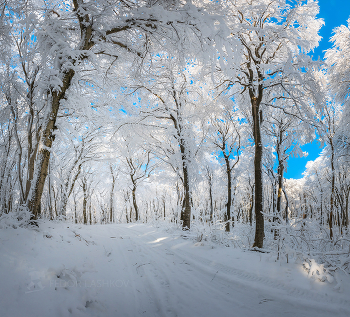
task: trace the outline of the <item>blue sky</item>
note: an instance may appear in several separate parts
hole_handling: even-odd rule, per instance
[[[341,25],[347,25],[347,20],[350,15],[350,0],[319,0],[320,12],[318,17],[323,18],[325,23],[320,32],[320,34],[323,38],[319,46],[312,54],[315,59],[323,59],[324,55],[324,51],[332,46],[329,40],[333,33],[334,28]],[[303,146],[301,150],[309,152],[308,158],[290,158],[288,162],[288,171],[285,175],[286,178],[301,178],[302,174],[305,170],[306,163],[310,160],[315,160],[322,150],[316,140],[313,143]]]

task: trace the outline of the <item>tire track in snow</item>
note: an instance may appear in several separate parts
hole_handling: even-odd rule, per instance
[[[214,277],[224,281],[228,278],[233,282],[240,282],[241,286],[247,286],[247,282],[249,282],[251,287],[257,288],[257,286],[264,290],[268,287],[275,297],[278,297],[286,299],[292,296],[297,299],[306,303],[310,300],[324,306],[328,304],[337,304],[342,306],[342,309],[347,316],[350,316],[350,301],[333,295],[317,293],[313,291],[290,286],[271,278],[259,276],[256,274],[238,269],[213,261],[207,259],[195,254],[195,252],[191,253],[179,248],[179,249],[172,248],[172,246],[168,246],[165,250],[165,253],[170,250],[176,256],[180,259],[192,264],[197,270],[201,270],[207,273],[211,273]],[[143,236],[144,241],[145,239],[156,240],[160,232],[157,232],[157,236],[152,234],[153,233]],[[132,228],[128,228],[128,230],[133,231],[137,234],[141,233],[134,227]],[[166,239],[163,244],[167,244]]]
[[[139,249],[143,254],[147,254],[147,260],[152,264],[143,266],[144,277],[147,282],[155,292],[154,295],[161,300],[163,309],[160,312],[160,316],[189,316],[186,312],[189,308],[200,313],[203,305],[207,305],[209,300],[213,302],[208,316],[227,316],[226,306],[227,308],[227,302],[233,304],[243,310],[247,308],[238,301],[234,302],[230,296],[222,292],[221,286],[209,284],[211,276],[206,273],[198,272],[182,258],[162,247],[156,245],[150,242],[158,240],[153,235],[141,236],[139,230],[127,229],[130,235],[131,230],[136,235],[131,238],[137,244]],[[219,307],[225,302],[226,300],[225,307]],[[203,293],[207,294],[203,299]]]
[[[116,249],[116,254],[123,259],[124,266],[127,267],[127,274],[128,280],[132,281],[132,287],[135,298],[133,302],[133,313],[129,313],[129,316],[173,316],[166,312],[166,305],[162,301],[163,296],[159,292],[157,286],[154,282],[156,275],[153,271],[150,275],[149,268],[152,268],[152,260],[141,246],[134,238],[126,228],[117,228],[120,229],[118,233],[123,238],[118,240],[115,245]]]
[[[156,288],[162,290],[162,295],[172,299],[172,304],[170,303],[171,310],[175,316],[188,316],[185,312],[190,308],[199,314],[203,311],[203,307],[205,307],[205,316],[227,316],[227,311],[240,309],[240,316],[248,316],[252,315],[261,316],[270,316],[269,311],[261,315],[261,307],[257,306],[246,306],[246,299],[254,294],[257,296],[260,295],[250,288],[244,287],[246,293],[242,293],[242,287],[238,288],[234,290],[231,283],[220,280],[213,280],[213,276],[205,270],[199,269],[189,261],[179,254],[175,253],[168,247],[166,242],[158,246],[152,243],[160,239],[152,234],[140,235],[140,231],[131,228],[126,231],[135,233],[134,240],[150,258],[157,259],[164,259],[164,261],[151,262],[158,274],[153,274],[152,280],[161,278],[168,281],[169,288],[166,291],[161,283],[156,284]],[[148,276],[152,276],[151,266],[144,266],[144,270],[147,270]],[[160,316],[169,316],[169,308],[166,314]],[[168,306],[170,300],[166,300]],[[170,261],[167,256],[172,258]]]
[[[302,290],[304,289],[289,286],[284,283],[266,277],[262,277],[250,272],[248,272],[230,267],[223,264],[217,263],[204,258],[199,256],[192,253],[192,254],[182,250],[182,254],[186,255],[186,260],[197,263],[194,265],[200,265],[208,267],[218,271],[226,273],[228,275],[237,277],[244,281],[257,282],[261,285],[265,286],[269,286],[271,288],[285,291],[289,295],[293,295],[296,297],[300,297],[322,303],[336,304],[343,305],[348,307],[350,314],[350,300],[348,300],[330,295],[325,295],[313,292],[312,290]]]

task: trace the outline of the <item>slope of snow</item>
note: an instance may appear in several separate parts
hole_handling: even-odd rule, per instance
[[[104,316],[238,316],[320,316],[350,316],[350,280],[344,275],[341,289],[334,290],[334,285],[309,278],[300,265],[276,262],[274,256],[197,241],[181,235],[181,231],[160,229],[142,224],[123,224],[86,226],[55,222],[42,222],[39,229],[0,229],[0,312],[1,317],[26,316]]]

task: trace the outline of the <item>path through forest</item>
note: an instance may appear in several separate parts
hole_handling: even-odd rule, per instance
[[[143,316],[255,316],[287,316],[309,317],[350,316],[349,280],[344,280],[340,290],[334,290],[334,285],[309,278],[298,264],[279,263],[270,255],[226,247],[203,241],[197,242],[191,238],[181,236],[181,231],[157,228],[141,224],[127,224],[86,226],[63,223],[43,222],[38,230],[20,229],[5,229],[0,231],[0,310],[3,317],[24,316],[112,316],[130,317]]]

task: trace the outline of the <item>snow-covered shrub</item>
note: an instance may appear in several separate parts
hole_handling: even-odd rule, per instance
[[[346,238],[341,237],[337,240],[330,240],[328,231],[315,220],[311,219],[294,219],[288,224],[285,220],[278,218],[279,222],[274,222],[271,226],[275,238],[268,240],[268,248],[275,252],[279,261],[289,261],[293,259],[302,264],[310,276],[315,277],[321,281],[327,281],[332,283],[336,272],[341,271],[350,275],[350,240]]]
[[[0,229],[10,228],[14,228],[15,229],[19,227],[23,227],[27,226],[30,222],[31,215],[30,211],[26,208],[20,206],[17,210],[9,213],[3,213],[0,217]]]

